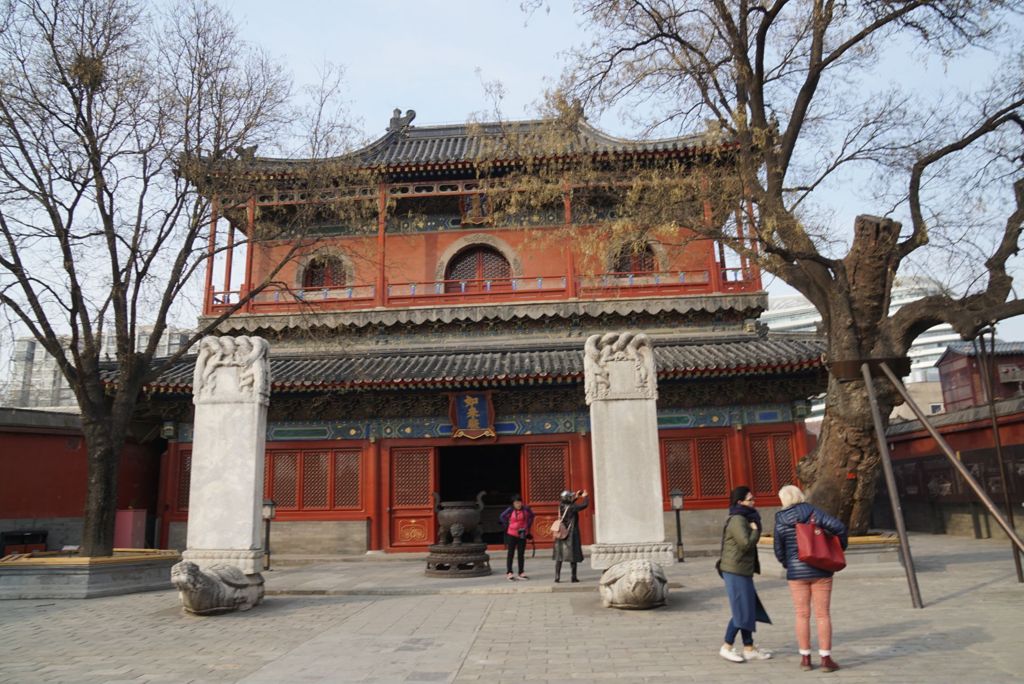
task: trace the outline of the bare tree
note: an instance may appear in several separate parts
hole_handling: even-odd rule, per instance
[[[0,37],[0,307],[29,331],[55,360],[77,397],[88,454],[88,486],[82,553],[108,556],[112,551],[119,460],[141,389],[179,357],[155,358],[172,311],[208,260],[212,199],[250,191],[251,182],[209,169],[246,169],[237,159],[252,159],[255,144],[273,144],[289,121],[290,78],[267,55],[242,41],[231,18],[203,0],[188,0],[157,11],[136,0],[7,0],[2,6]],[[293,250],[259,283],[251,283],[246,295],[196,331],[188,346],[210,331],[269,284],[282,265],[306,243],[295,238]],[[103,336],[116,339],[116,373],[104,379],[100,356]],[[148,343],[136,349],[136,330],[139,325],[152,325]],[[333,144],[341,127],[327,120],[321,126]]]
[[[593,41],[570,54],[570,65],[553,99],[561,110],[579,115],[578,102],[590,113],[617,107],[649,113],[646,130],[703,131],[707,140],[726,143],[727,155],[700,169],[637,169],[622,196],[632,223],[645,229],[722,240],[798,290],[814,304],[822,316],[830,363],[904,358],[914,338],[928,328],[946,321],[968,340],[986,323],[1024,312],[1024,301],[1012,298],[1010,260],[1017,252],[1024,215],[1024,177],[1022,173],[1024,85],[1019,55],[995,76],[992,87],[979,96],[925,103],[899,88],[874,89],[880,78],[879,55],[894,41],[952,61],[966,49],[1015,46],[999,28],[1021,10],[1021,3],[1008,0],[710,1],[664,0],[579,0],[575,8],[590,30]],[[847,520],[855,533],[867,529],[880,463],[863,382],[831,374],[824,421],[817,449],[800,463],[799,473],[813,500]],[[852,235],[835,236],[812,205],[824,186],[852,165],[870,164],[881,181],[877,213],[904,212],[909,218],[909,231],[891,218],[859,217]],[[950,245],[955,253],[972,255],[972,282],[962,283],[958,294],[929,295],[890,314],[890,295],[897,270],[918,258],[928,243]],[[739,238],[728,219],[742,197],[752,201],[757,247]],[[977,213],[981,198],[1002,208],[998,229],[983,239]],[[697,189],[713,200],[715,220],[703,223],[693,209]],[[883,415],[899,400],[891,387],[882,393]]]

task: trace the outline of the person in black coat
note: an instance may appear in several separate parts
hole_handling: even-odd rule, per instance
[[[588,493],[584,490],[573,492],[567,490],[562,492],[560,496],[559,517],[568,530],[568,536],[564,539],[554,539],[553,556],[555,563],[555,575],[554,582],[560,582],[562,563],[566,561],[570,563],[571,573],[571,583],[579,582],[577,575],[578,564],[584,560],[581,543],[579,527],[579,512],[589,506]],[[582,499],[582,503],[576,503],[576,499]]]
[[[796,613],[796,630],[802,670],[811,670],[810,621],[811,609],[813,605],[817,627],[822,672],[832,672],[841,668],[831,657],[832,635],[830,602],[834,572],[810,566],[798,558],[796,524],[809,522],[813,516],[814,522],[825,531],[839,538],[844,549],[847,545],[847,528],[839,519],[806,502],[803,492],[797,486],[787,485],[777,493],[784,507],[776,514],[774,532],[774,549],[776,557],[786,570],[786,574]]]

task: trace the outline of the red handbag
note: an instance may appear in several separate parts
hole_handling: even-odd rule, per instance
[[[818,569],[833,572],[841,570],[846,567],[845,556],[839,539],[821,528],[815,521],[813,514],[807,523],[797,523],[795,527],[798,553],[798,560]]]

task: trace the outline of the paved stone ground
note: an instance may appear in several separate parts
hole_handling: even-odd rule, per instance
[[[758,631],[759,644],[776,652],[774,660],[732,665],[716,655],[727,614],[723,590],[710,559],[695,559],[668,569],[674,588],[670,607],[654,611],[628,612],[601,609],[594,586],[596,573],[587,570],[580,585],[560,585],[552,593],[550,560],[528,560],[531,582],[509,583],[500,575],[472,580],[424,580],[418,562],[391,560],[325,564],[272,571],[267,587],[277,593],[252,612],[205,618],[183,615],[173,591],[89,600],[0,601],[0,682],[406,682],[612,681],[617,682],[751,682],[770,684],[827,678],[842,682],[1018,682],[1024,680],[1024,642],[1020,639],[1024,586],[1016,584],[1007,543],[916,535],[912,540],[926,609],[912,609],[903,575],[897,563],[852,566],[837,577],[834,596],[835,656],[844,669],[833,674],[799,672],[788,592],[771,559],[761,555],[768,574],[758,579],[759,591],[776,624]]]

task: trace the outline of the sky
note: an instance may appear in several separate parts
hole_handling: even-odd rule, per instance
[[[345,66],[350,110],[370,140],[384,133],[393,109],[416,111],[415,125],[463,123],[473,114],[490,111],[493,106],[483,84],[500,81],[505,93],[500,105],[504,118],[530,118],[545,89],[554,85],[564,64],[563,53],[587,40],[569,0],[550,0],[547,7],[528,15],[522,11],[519,0],[335,0],[293,0],[288,4],[267,0],[214,0],[240,23],[243,37],[281,59],[294,74],[296,84],[316,82],[318,69],[327,61]],[[979,83],[978,75],[991,69],[991,55],[975,55],[961,62],[923,64],[919,55],[898,54],[881,64],[886,78],[922,81],[937,75],[969,88]],[[857,214],[880,212],[845,184],[838,184],[822,193],[834,213],[836,229],[848,232]],[[628,136],[634,131],[613,113],[590,122],[611,134]],[[1024,316],[1000,324],[1000,338],[1024,340]],[[764,282],[771,296],[795,294],[795,290],[766,273]]]
[[[368,140],[383,135],[394,108],[416,110],[415,126],[464,122],[472,115],[491,110],[492,104],[485,91],[485,82],[500,82],[504,92],[501,108],[504,118],[530,118],[545,89],[553,86],[564,64],[564,52],[587,39],[568,0],[550,0],[547,7],[528,16],[520,9],[520,0],[289,0],[212,0],[236,18],[244,40],[265,49],[290,69],[297,87],[316,82],[318,69],[327,61],[344,66],[350,111]],[[825,197],[835,211],[834,223],[838,230],[848,232],[857,213],[879,213],[878,209],[857,196],[849,186],[829,188]],[[987,67],[982,58],[951,64],[932,64],[926,67],[968,85]],[[885,65],[885,78],[929,79],[924,67],[904,55]],[[589,121],[610,134],[629,136],[633,129],[612,113]],[[1002,339],[1024,339],[1024,316],[999,324]],[[794,293],[792,289],[765,273],[765,284],[772,297]]]

